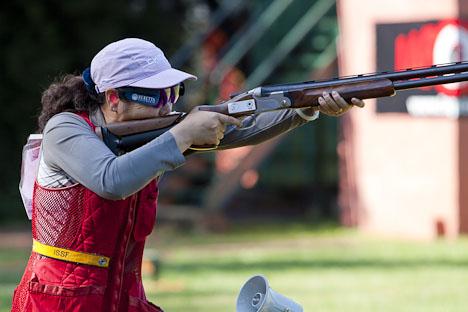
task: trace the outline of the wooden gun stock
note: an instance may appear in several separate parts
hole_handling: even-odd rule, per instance
[[[115,155],[121,155],[140,147],[163,134],[184,119],[187,113],[174,113],[169,115],[159,117],[140,120],[135,120],[109,124],[101,127],[96,127],[95,132],[98,136],[109,148]],[[192,146],[185,154],[189,154],[193,151],[205,151],[214,149],[217,147],[213,145]],[[208,108],[215,106],[207,106],[205,110],[209,110]]]
[[[173,126],[180,122],[185,117],[185,113],[177,113],[155,118],[122,122],[109,124],[101,127],[96,127],[95,132],[115,155],[121,155],[145,144],[169,130]]]

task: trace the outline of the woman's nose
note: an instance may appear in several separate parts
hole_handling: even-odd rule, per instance
[[[164,116],[170,113],[171,112],[171,108],[172,108],[170,104],[167,104],[163,106],[160,109],[159,114],[160,116]]]

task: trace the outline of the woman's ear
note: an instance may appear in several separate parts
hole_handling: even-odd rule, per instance
[[[118,91],[114,89],[110,89],[105,92],[106,100],[106,102],[109,106],[110,110],[114,112],[117,112],[118,108],[118,103],[119,105],[120,99],[118,93]]]

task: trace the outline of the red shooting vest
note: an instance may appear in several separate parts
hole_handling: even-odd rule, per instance
[[[36,183],[33,195],[32,237],[40,243],[75,251],[96,254],[110,258],[109,267],[106,268],[57,260],[32,252],[23,276],[14,294],[12,312],[35,311],[64,311],[68,312],[109,311],[115,312],[128,311],[156,312],[162,310],[146,300],[141,277],[141,265],[145,239],[152,231],[155,220],[158,194],[157,181],[153,180],[140,191],[123,200],[107,200],[79,184],[62,188],[45,188]],[[94,126],[86,114],[80,114],[94,130]]]

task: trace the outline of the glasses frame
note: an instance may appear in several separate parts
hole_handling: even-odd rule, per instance
[[[177,84],[177,85],[162,89],[152,89],[133,87],[123,87],[117,88],[118,93],[120,97],[126,100],[147,106],[158,108],[168,104],[169,103],[175,104],[180,97],[184,95],[185,91],[185,86],[183,82]],[[178,92],[175,91],[175,87],[178,87]]]

